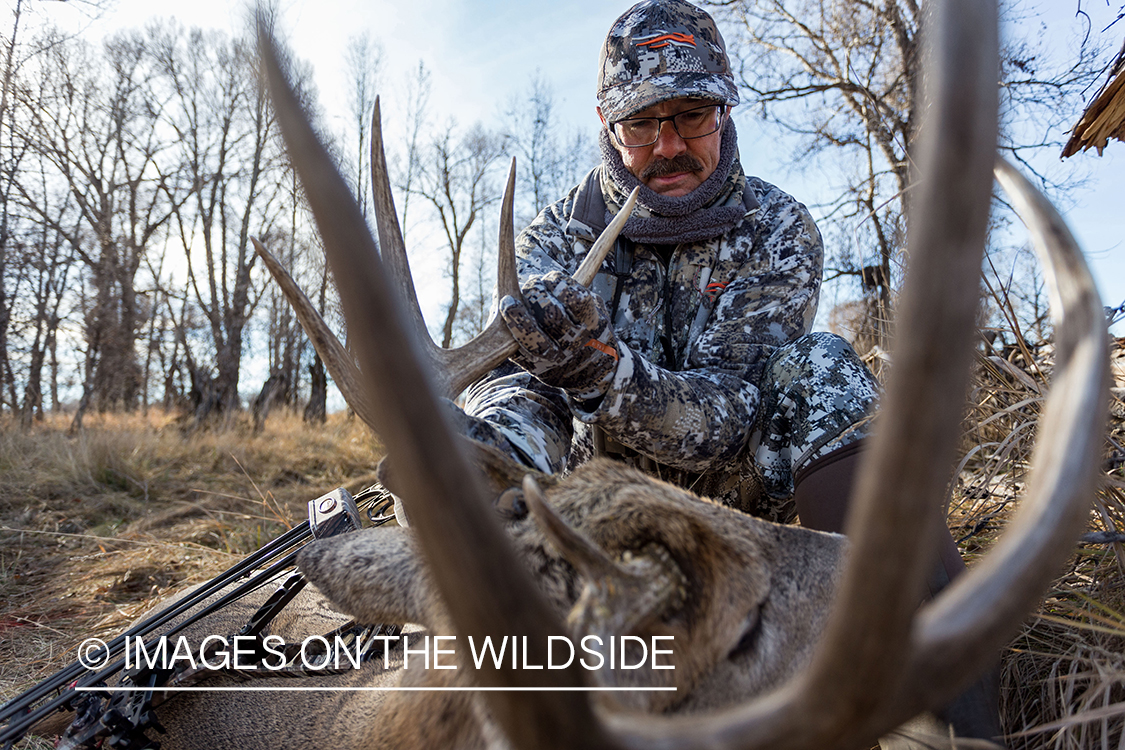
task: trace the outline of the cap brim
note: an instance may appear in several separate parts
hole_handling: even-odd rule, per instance
[[[610,122],[621,120],[664,101],[682,98],[697,98],[711,100],[733,106],[740,101],[734,81],[725,76],[700,72],[680,72],[661,75],[638,82],[624,84],[603,90],[598,96],[601,113]]]

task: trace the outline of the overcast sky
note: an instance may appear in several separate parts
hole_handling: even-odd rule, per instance
[[[493,121],[513,94],[525,88],[536,69],[554,86],[557,110],[574,126],[596,128],[594,85],[599,46],[612,21],[631,3],[599,0],[567,0],[551,3],[507,0],[280,0],[280,22],[298,56],[313,63],[315,79],[325,111],[343,116],[346,99],[343,52],[350,36],[367,31],[384,47],[384,121],[396,115],[386,102],[393,103],[411,69],[421,60],[432,71],[432,107],[443,117],[454,113],[460,122]],[[1125,144],[1113,141],[1099,160],[1092,152],[1068,159],[1060,168],[1087,173],[1088,186],[1072,194],[1063,210],[1094,268],[1106,305],[1116,306],[1125,300]],[[140,26],[153,17],[173,17],[184,25],[217,28],[233,32],[245,27],[245,4],[218,0],[120,0],[88,27],[92,35],[116,28]],[[741,156],[748,172],[757,174],[810,203],[816,202],[814,176],[792,174],[778,158],[785,149],[763,148],[752,119],[740,118]],[[1026,21],[1056,55],[1072,54],[1084,25],[1074,16],[1077,0],[1028,0],[1022,5],[1033,12]],[[1095,34],[1116,16],[1118,2],[1108,5],[1105,0],[1082,0],[1091,15]],[[35,12],[73,26],[78,14],[70,3],[37,2]],[[1114,46],[1119,47],[1125,28],[1123,21],[1108,32]]]

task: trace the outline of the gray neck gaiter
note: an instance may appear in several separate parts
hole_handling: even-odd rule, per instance
[[[725,124],[721,142],[719,162],[710,176],[692,192],[683,196],[671,197],[658,194],[639,181],[625,166],[606,129],[600,130],[599,139],[605,169],[614,184],[610,186],[603,185],[603,193],[608,186],[622,192],[622,199],[636,187],[640,187],[638,198],[639,208],[625,224],[622,235],[635,242],[654,244],[674,244],[707,240],[722,234],[738,225],[745,213],[739,188],[737,200],[731,201],[731,187],[743,188],[744,180],[729,180],[735,170],[741,178],[741,167],[737,160],[737,135],[733,120],[728,120]],[[616,195],[606,194],[607,203],[621,205]]]

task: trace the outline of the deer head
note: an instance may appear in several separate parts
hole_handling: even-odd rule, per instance
[[[808,668],[766,697],[714,714],[684,719],[598,712],[581,692],[489,693],[489,708],[513,746],[531,748],[858,748],[918,712],[950,699],[1001,646],[1036,602],[1083,524],[1101,450],[1107,382],[1104,317],[1081,254],[1054,211],[1004,163],[994,170],[1044,251],[1056,320],[1056,381],[1041,426],[1028,495],[1006,537],[986,559],[932,602],[918,608],[953,459],[971,357],[980,265],[996,155],[997,16],[995,2],[950,1],[936,5],[927,29],[926,118],[914,155],[920,178],[909,212],[911,264],[899,307],[899,335],[881,420],[858,485],[847,530],[853,548],[821,643]],[[406,271],[384,164],[374,180],[382,260],[347,189],[288,88],[270,38],[262,33],[263,56],[279,121],[319,226],[342,299],[363,374],[353,380],[364,401],[364,415],[383,438],[411,512],[412,525],[444,606],[459,636],[520,633],[541,644],[564,627],[524,572],[493,515],[479,480],[435,399],[499,362],[512,350],[501,331],[492,333],[492,352],[478,358],[483,370],[436,376],[430,369],[432,346],[418,342],[420,316],[411,290],[409,312],[404,312],[387,275]],[[486,687],[582,687],[586,678],[576,669],[546,673],[487,668],[477,674]],[[607,564],[589,549],[574,553],[593,569]],[[557,528],[561,545],[582,545]],[[502,248],[512,235],[510,223],[502,231]]]

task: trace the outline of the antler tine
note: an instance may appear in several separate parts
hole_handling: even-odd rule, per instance
[[[394,284],[406,294],[406,312],[422,346],[431,349],[437,348],[431,339],[422,314],[414,286],[404,239],[397,218],[385,155],[381,125],[380,100],[377,96],[372,111],[370,155],[372,199],[374,208],[379,241],[380,256]]]
[[[608,252],[613,246],[625,223],[631,214],[638,198],[640,187],[636,186],[627,198],[621,209],[595,242],[575,273],[573,278],[584,286],[590,286]]]
[[[354,336],[377,427],[401,475],[403,496],[410,504],[412,525],[439,590],[460,634],[477,637],[524,633],[539,652],[528,656],[544,661],[548,636],[565,632],[517,560],[489,509],[478,482],[434,395],[425,369],[419,362],[365,223],[346,185],[306,119],[280,67],[274,43],[264,22],[258,21],[260,49],[278,122],[316,219]],[[508,737],[519,747],[561,748],[578,746],[603,747],[588,701],[580,692],[489,692],[485,696]],[[585,680],[577,667],[546,673],[491,668],[488,664],[478,673],[486,685],[510,687],[548,686],[580,688]]]
[[[362,376],[348,352],[328,326],[312,303],[278,260],[255,238],[251,238],[252,243],[292,308],[316,351],[325,365],[348,405],[352,408],[364,423],[375,431],[375,416],[363,385]]]
[[[1056,336],[1056,361],[1053,381],[1032,458],[1029,488],[1017,515],[993,552],[924,611],[917,637],[916,651],[910,667],[910,684],[921,692],[920,700],[931,702],[953,694],[952,676],[967,674],[973,665],[990,660],[1012,634],[1022,615],[1033,608],[1063,563],[1087,519],[1104,442],[1109,376],[1106,321],[1096,287],[1074,238],[1053,205],[1007,162],[997,159],[995,176],[1030,231],[1047,278]]]
[[[497,297],[510,296],[521,300],[521,293],[516,264],[515,246],[514,203],[517,171],[515,157],[512,157],[501,208],[498,248]]]

